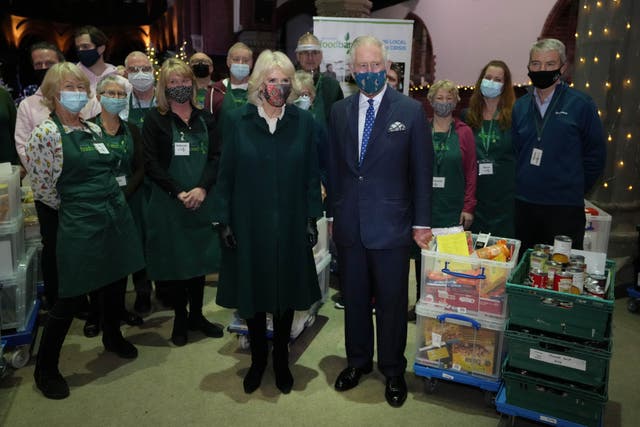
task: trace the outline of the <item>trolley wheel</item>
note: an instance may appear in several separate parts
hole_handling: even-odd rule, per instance
[[[250,347],[250,342],[248,336],[244,335],[239,335],[238,338],[239,345],[241,349],[246,350],[248,350]]]
[[[10,363],[12,367],[18,369],[26,366],[30,358],[29,350],[28,346],[21,346],[16,348],[16,349],[12,355]]]
[[[483,395],[485,405],[491,407],[495,406],[496,393],[485,389],[484,393],[484,397]]]
[[[424,381],[424,390],[426,394],[431,394],[435,393],[437,387],[438,381],[437,379],[433,378],[425,378]]]
[[[638,300],[634,298],[629,298],[627,305],[628,311],[634,313],[638,311]]]

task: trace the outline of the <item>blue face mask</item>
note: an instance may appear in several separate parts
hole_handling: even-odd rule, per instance
[[[233,76],[235,78],[239,80],[243,80],[244,79],[248,76],[250,72],[250,68],[248,64],[232,63],[230,67],[230,72]]]
[[[354,76],[357,84],[361,91],[368,95],[372,95],[378,93],[382,89],[385,84],[387,80],[386,73],[386,69],[378,72],[370,72],[356,73]]]
[[[310,108],[311,104],[311,100],[309,96],[307,95],[302,95],[293,102],[296,106],[304,110],[308,110]]]
[[[113,98],[102,95],[100,99],[100,103],[105,110],[112,114],[117,114],[125,108],[126,108],[128,99],[126,98]]]
[[[481,92],[486,98],[494,98],[498,97],[502,93],[503,83],[494,81],[493,80],[483,79],[480,86]]]
[[[59,101],[62,106],[69,111],[73,113],[77,113],[81,111],[88,102],[88,97],[86,92],[68,91],[60,91],[60,97]]]

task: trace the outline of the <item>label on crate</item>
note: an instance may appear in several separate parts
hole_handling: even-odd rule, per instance
[[[586,371],[586,360],[576,358],[558,354],[543,351],[535,349],[530,349],[529,354],[530,359],[536,360],[552,364],[571,368],[582,371]]]
[[[539,416],[539,420],[548,424],[556,425],[558,424],[558,420],[555,418],[554,418],[540,414]]]

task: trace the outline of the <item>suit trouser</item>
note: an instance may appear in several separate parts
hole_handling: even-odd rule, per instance
[[[536,243],[553,244],[555,235],[568,235],[572,240],[572,248],[581,250],[583,246],[586,219],[583,206],[557,206],[539,205],[515,200],[515,236],[521,243],[520,256],[522,256],[527,248],[532,248]]]
[[[407,302],[409,266],[407,260],[409,256],[409,246],[382,250],[366,249],[359,240],[354,246],[338,246],[338,268],[345,308],[345,340],[348,365],[357,368],[364,368],[372,362],[374,351],[374,332],[372,316],[372,297],[375,297],[378,367],[381,373],[387,377],[403,375],[408,364],[404,355],[407,337]]]

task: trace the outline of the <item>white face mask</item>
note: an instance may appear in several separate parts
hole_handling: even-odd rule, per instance
[[[307,95],[302,95],[292,102],[298,107],[304,110],[308,110],[310,108],[311,104],[311,100],[309,96]]]
[[[134,74],[128,74],[128,79],[134,89],[138,91],[143,92],[149,89],[153,86],[155,80],[152,72],[146,73],[141,71]]]

